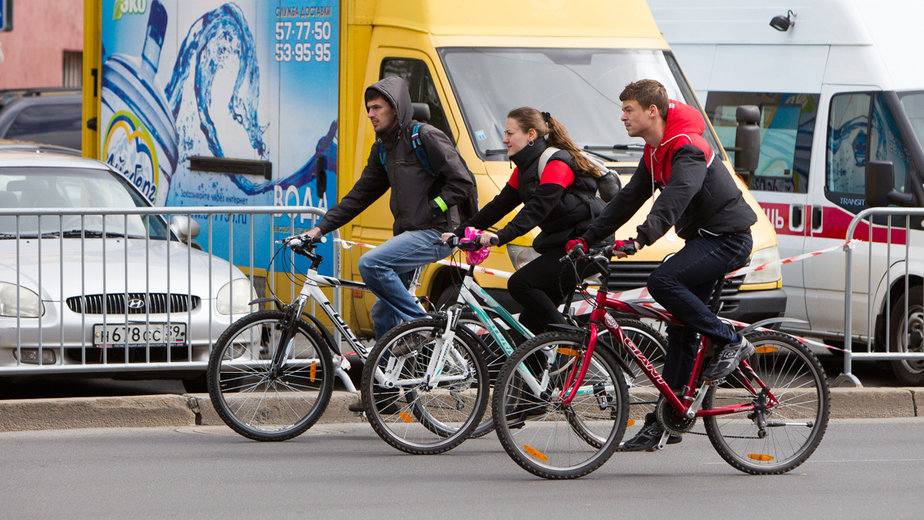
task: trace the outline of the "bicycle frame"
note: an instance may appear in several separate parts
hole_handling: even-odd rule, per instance
[[[709,342],[708,337],[702,337],[699,343],[692,373],[681,400],[668,385],[654,366],[622,330],[614,318],[606,311],[611,310],[622,313],[627,313],[668,323],[679,323],[670,313],[646,306],[623,301],[612,298],[604,291],[599,291],[595,297],[595,303],[589,324],[588,347],[584,362],[576,379],[578,385],[582,382],[590,358],[596,343],[598,332],[598,325],[603,325],[613,336],[638,365],[661,394],[679,415],[688,418],[722,415],[753,411],[756,407],[754,403],[732,405],[706,410],[699,409],[707,389],[713,382],[697,388],[696,380],[703,366],[705,352]],[[748,380],[743,381],[746,389],[756,394],[766,393],[768,401],[765,406],[773,408],[779,402],[746,361],[741,361],[740,368],[757,381],[760,387],[759,392]],[[577,385],[565,384],[562,397],[566,404],[570,403],[576,393]],[[568,395],[563,395],[568,388],[572,389]]]
[[[367,286],[363,283],[319,274],[317,268],[321,261],[321,257],[312,258],[312,265],[306,270],[304,283],[300,292],[293,304],[294,316],[301,316],[309,301],[315,301],[332,322],[336,331],[340,334],[358,356],[364,360],[368,357],[369,351],[354,332],[350,328],[320,287],[346,288],[367,290]],[[337,363],[336,374],[341,380],[347,391],[356,392],[355,386],[346,372],[342,361],[345,357],[340,345],[331,343],[332,352],[341,358]],[[422,270],[422,266],[415,271],[409,290],[413,293]],[[284,349],[279,348],[276,356],[283,356],[279,360],[274,359],[274,366],[278,368],[284,358]],[[314,324],[320,328],[319,322]]]

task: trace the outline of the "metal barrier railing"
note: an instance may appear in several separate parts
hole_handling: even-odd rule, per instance
[[[924,219],[924,208],[869,208],[855,215],[848,228],[847,239],[858,238],[864,242],[846,249],[844,330],[845,340],[844,372],[840,378],[856,385],[861,384],[852,371],[852,360],[909,360],[909,370],[924,367],[924,351],[922,347],[924,328],[924,296],[920,295],[924,277],[924,243],[915,245],[912,238],[924,238],[920,224]],[[866,291],[854,292],[854,284],[861,273],[853,271],[857,260],[866,260]],[[855,352],[853,339],[855,335],[866,340],[865,348]],[[854,235],[861,224],[867,224],[867,237]],[[866,302],[863,314],[858,316],[855,303],[862,302],[864,298]],[[865,325],[865,331],[855,332],[854,324]],[[876,344],[878,327],[881,346]],[[894,225],[894,220],[903,221],[901,226]],[[883,218],[884,223],[875,222],[876,217]]]
[[[169,207],[109,209],[0,209],[0,342],[0,375],[45,373],[203,371],[212,345],[228,325],[250,311],[252,298],[267,290],[286,298],[298,294],[297,279],[284,273],[304,273],[290,253],[275,257],[274,239],[310,229],[324,213],[322,209],[302,206],[262,207]],[[191,247],[169,238],[167,229],[194,228],[201,221],[198,243]],[[331,240],[329,260],[321,268],[338,277],[341,271],[340,248]],[[339,313],[343,302],[339,289],[334,291],[332,300]]]

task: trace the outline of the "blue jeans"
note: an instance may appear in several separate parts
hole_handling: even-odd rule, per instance
[[[702,334],[718,345],[730,344],[735,338],[735,332],[709,309],[708,303],[716,282],[721,276],[746,264],[752,248],[752,239],[749,232],[716,236],[697,236],[687,240],[684,247],[654,270],[649,277],[647,285],[651,296],[683,325],[671,325],[667,327],[668,345],[663,371],[665,382],[674,390],[680,389],[689,379],[695,357],[697,334]]]
[[[380,338],[393,327],[405,321],[423,317],[427,315],[414,296],[410,294],[409,287],[414,271],[419,267],[439,260],[449,255],[452,249],[442,244],[440,240],[441,233],[434,229],[403,232],[366,253],[359,259],[358,266],[362,279],[377,299],[371,310],[376,340]]]

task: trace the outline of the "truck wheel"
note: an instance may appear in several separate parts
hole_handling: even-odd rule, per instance
[[[899,352],[913,352],[920,353],[924,352],[924,291],[920,285],[909,288],[908,309],[907,317],[905,313],[905,298],[901,297],[893,304],[890,318],[890,339],[894,346],[893,350]],[[912,386],[924,385],[924,359],[900,359],[891,361],[891,367],[899,382]]]
[[[434,310],[441,310],[456,302],[459,293],[461,289],[461,283],[456,283],[454,282],[444,289],[435,300]]]

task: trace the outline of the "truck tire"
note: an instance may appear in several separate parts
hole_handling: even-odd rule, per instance
[[[906,317],[905,310],[905,297],[899,297],[892,305],[890,316],[889,339],[893,346],[892,350],[899,352],[913,352],[920,353],[924,352],[924,292],[921,285],[909,287],[909,292],[907,302],[908,312]],[[915,386],[924,385],[924,359],[897,359],[890,362],[892,370],[898,381],[903,384]],[[907,334],[905,333],[907,322]]]

